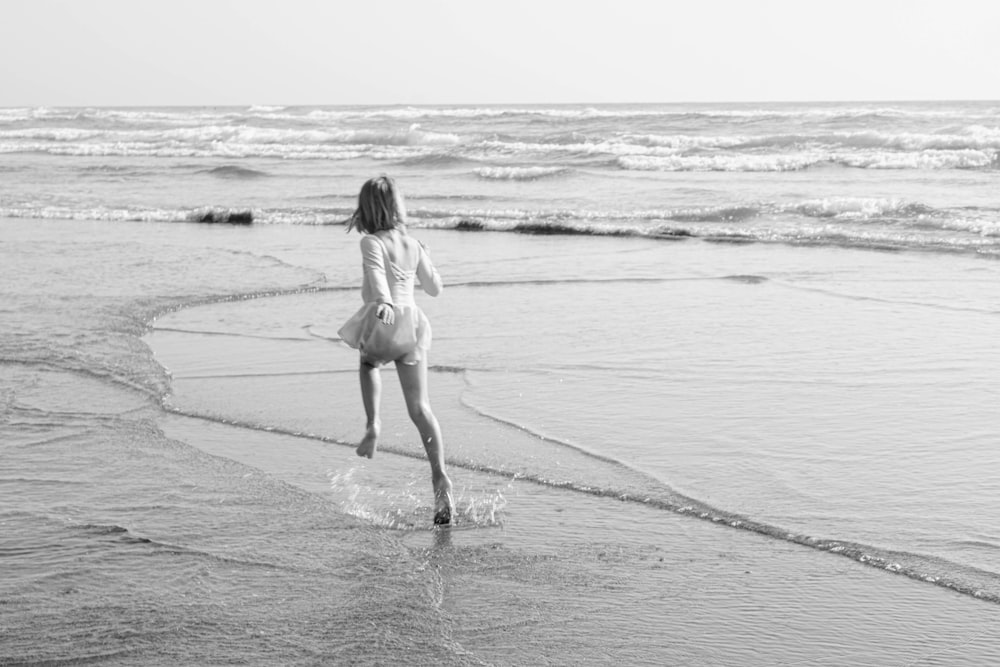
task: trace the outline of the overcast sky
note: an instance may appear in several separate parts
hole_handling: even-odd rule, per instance
[[[1000,2],[981,0],[439,0],[4,0],[0,13],[0,106],[119,105],[606,103],[631,102],[1000,99]]]

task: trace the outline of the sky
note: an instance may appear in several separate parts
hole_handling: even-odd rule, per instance
[[[1000,99],[1000,3],[979,0],[581,0],[4,0],[0,25],[0,106],[52,106],[432,104],[623,103]]]

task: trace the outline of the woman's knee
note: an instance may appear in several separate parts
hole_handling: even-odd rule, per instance
[[[415,401],[407,403],[408,414],[413,422],[419,425],[424,423],[433,421],[434,417],[430,404],[426,401]]]

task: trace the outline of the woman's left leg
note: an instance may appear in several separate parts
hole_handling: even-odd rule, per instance
[[[429,399],[427,377],[427,363],[425,358],[416,364],[410,365],[397,361],[396,365],[409,416],[417,427],[431,467],[433,488],[435,493],[435,523],[444,524],[449,523],[453,509],[452,490],[452,483],[446,472],[443,440],[439,424],[431,409]]]

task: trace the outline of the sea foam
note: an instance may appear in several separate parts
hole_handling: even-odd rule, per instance
[[[560,167],[487,167],[477,168],[473,170],[475,174],[482,178],[489,180],[507,180],[518,181],[537,180],[542,178],[564,174],[568,172],[568,169]]]

